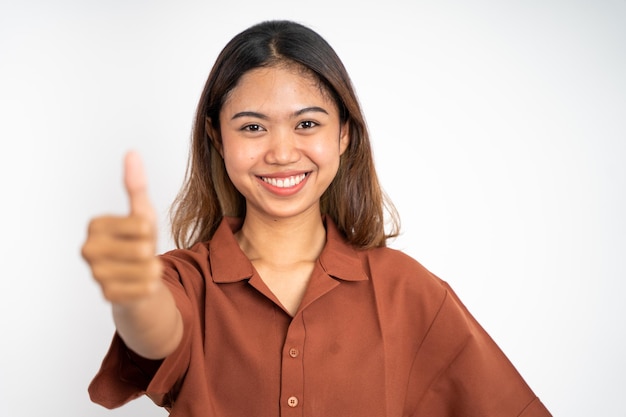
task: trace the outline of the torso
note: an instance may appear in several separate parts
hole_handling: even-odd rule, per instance
[[[246,417],[252,415],[350,416],[375,417],[474,415],[494,416],[517,415],[549,416],[515,369],[446,285],[410,257],[390,249],[352,251],[333,224],[328,222],[329,235],[325,249],[317,260],[294,265],[290,268],[273,268],[259,261],[251,265],[232,237],[235,221],[219,228],[210,246],[199,245],[193,250],[177,250],[163,256],[165,279],[171,287],[189,333],[185,345],[162,363],[156,375],[152,361],[144,372],[138,372],[117,339],[89,391],[98,402],[112,406],[122,405],[132,395],[145,393],[146,372],[152,377],[150,397],[172,408],[171,416],[225,415]],[[129,378],[132,384],[120,385],[120,375]],[[278,298],[285,306],[284,312],[275,305]],[[294,408],[291,398],[299,400]]]

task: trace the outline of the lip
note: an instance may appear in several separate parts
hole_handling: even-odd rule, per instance
[[[267,190],[273,194],[280,196],[290,196],[299,192],[307,182],[310,175],[310,171],[300,171],[296,172],[286,172],[263,175],[258,175],[257,178],[258,182]]]

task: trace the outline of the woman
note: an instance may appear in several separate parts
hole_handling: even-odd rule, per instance
[[[501,351],[468,312],[448,285],[403,253],[385,247],[386,240],[397,234],[397,218],[392,206],[386,202],[376,177],[366,126],[347,72],[330,46],[316,32],[294,22],[273,21],[256,25],[234,37],[220,54],[210,74],[198,106],[186,181],[173,207],[172,230],[179,249],[155,257],[156,236],[155,217],[146,192],[146,183],[137,154],[127,155],[125,179],[131,207],[129,216],[96,218],[91,222],[83,253],[112,308],[117,331],[103,365],[90,386],[91,400],[112,408],[144,394],[175,416],[465,416],[546,416],[550,415]],[[385,207],[391,224],[389,233],[385,229]]]

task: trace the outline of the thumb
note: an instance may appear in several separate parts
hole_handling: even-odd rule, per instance
[[[126,153],[124,164],[124,182],[129,199],[131,215],[138,215],[147,217],[154,221],[154,211],[148,196],[147,187],[147,181],[142,161],[138,153],[133,151]]]

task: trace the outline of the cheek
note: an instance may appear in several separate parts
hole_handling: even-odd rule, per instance
[[[247,175],[251,168],[255,165],[258,158],[258,152],[251,146],[243,146],[230,142],[225,141],[223,148],[223,156],[226,169],[232,181],[237,183],[237,178],[243,175]]]
[[[244,147],[235,140],[225,137],[223,140],[223,154],[224,160],[226,165],[238,165],[242,159],[247,159],[247,153]]]
[[[311,147],[309,150],[312,156],[319,161],[328,164],[333,164],[336,160],[338,163],[340,156],[340,152],[341,152],[338,140],[334,139],[323,142],[318,143]]]
[[[239,153],[229,147],[226,144],[223,148],[223,158],[226,169],[232,180],[232,178],[234,173],[240,170],[241,161],[239,159]]]
[[[242,155],[238,153],[234,153],[224,152],[224,162],[227,171],[231,177],[236,174],[246,169],[247,162],[247,158],[242,159]]]

